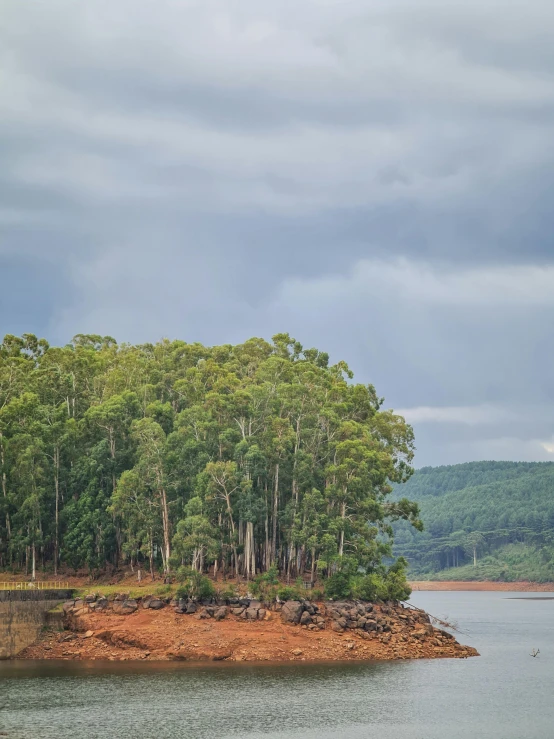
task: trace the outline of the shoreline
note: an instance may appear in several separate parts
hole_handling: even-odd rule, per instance
[[[536,583],[523,581],[515,582],[473,581],[411,581],[410,584],[413,592],[426,591],[489,591],[512,592],[554,592],[554,583]]]
[[[36,660],[51,660],[125,662],[129,661],[206,663],[211,662],[285,663],[350,662],[444,658],[466,658],[479,655],[475,649],[458,643],[453,635],[432,623],[429,615],[421,610],[397,604],[373,604],[350,601],[331,603],[288,601],[277,610],[270,610],[253,601],[239,614],[240,608],[190,603],[179,605],[146,598],[141,604],[134,601],[112,601],[97,611],[94,603],[77,602],[65,603],[58,630],[45,631],[39,639],[14,657],[17,661]]]

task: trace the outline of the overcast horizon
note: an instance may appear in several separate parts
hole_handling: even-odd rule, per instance
[[[532,0],[519,8],[496,0],[432,1],[370,0],[265,0],[181,0],[95,0],[85,5],[64,0],[0,0],[0,275],[0,334],[31,332],[63,345],[76,333],[112,335],[120,342],[150,342],[165,336],[210,344],[231,343],[287,331],[306,347],[315,346],[349,363],[358,382],[373,382],[379,395],[415,427],[417,467],[488,459],[530,461],[554,460],[554,353],[551,326],[554,319],[553,169],[554,69],[554,3]]]

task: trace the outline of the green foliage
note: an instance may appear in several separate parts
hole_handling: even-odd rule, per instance
[[[250,584],[250,589],[253,595],[266,603],[271,603],[275,601],[277,595],[279,583],[277,567],[273,564],[267,571],[255,577],[253,581]]]
[[[400,520],[419,527],[418,506],[404,499],[391,501],[392,486],[410,478],[414,444],[413,433],[402,417],[384,409],[374,386],[354,383],[346,362],[330,365],[328,354],[306,347],[284,332],[268,342],[256,337],[242,344],[211,347],[166,339],[155,344],[119,345],[111,336],[77,335],[66,347],[54,347],[32,335],[6,336],[0,346],[0,568],[85,568],[92,574],[131,565],[166,575],[183,564],[200,573],[215,572],[252,581],[255,573],[277,572],[291,580],[308,573],[317,580],[335,572],[347,558],[369,571],[390,555],[391,524]],[[262,579],[252,585],[265,597],[274,597],[275,583]]]
[[[225,600],[233,599],[238,597],[238,591],[235,585],[228,583],[223,586],[216,589],[216,593],[218,598]]]
[[[420,534],[401,523],[395,524],[395,553],[405,555],[410,561],[410,577],[426,579],[488,579],[509,581],[524,579],[543,582],[554,580],[554,463],[480,462],[418,470],[397,495],[407,495],[419,504],[426,531]]]
[[[213,583],[208,577],[197,571],[187,567],[182,567],[178,570],[177,575],[180,585],[176,594],[178,598],[188,598],[196,600],[203,600],[212,598],[215,594],[215,588]]]
[[[352,597],[353,593],[353,576],[346,571],[338,571],[329,577],[325,582],[324,589],[326,597],[332,600],[346,599]]]
[[[306,597],[306,591],[301,588],[297,586],[286,585],[282,585],[278,588],[277,593],[279,600],[283,601],[292,600],[299,600]]]

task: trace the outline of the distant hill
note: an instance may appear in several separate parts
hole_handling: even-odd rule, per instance
[[[402,522],[395,526],[395,553],[405,556],[410,563],[411,578],[455,580],[498,580],[502,581],[531,580],[539,582],[554,581],[554,463],[521,463],[492,461],[419,469],[407,483],[397,487],[394,494],[397,498],[406,497],[419,503],[425,530],[421,534]]]

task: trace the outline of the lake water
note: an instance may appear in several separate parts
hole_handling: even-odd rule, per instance
[[[173,663],[54,663],[0,662],[0,732],[13,739],[73,739],[77,736],[86,739],[163,739],[177,737],[224,739],[365,739],[369,737],[419,739],[543,739],[554,736],[554,601],[518,593],[455,592],[417,592],[411,602],[433,614],[456,620],[464,634],[458,640],[476,647],[483,656],[464,660],[432,660],[359,664],[219,665],[199,667]],[[530,657],[532,649],[540,649],[540,657]]]

